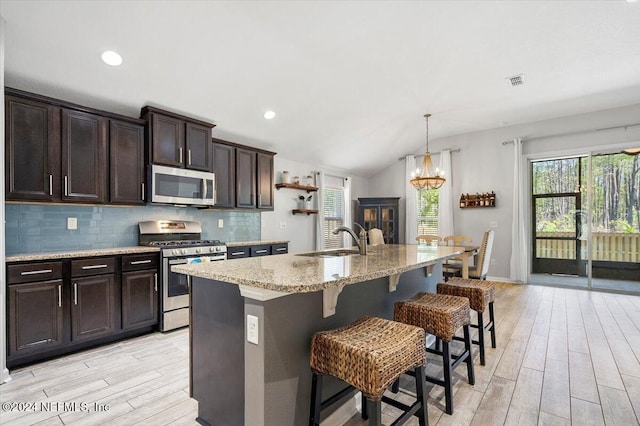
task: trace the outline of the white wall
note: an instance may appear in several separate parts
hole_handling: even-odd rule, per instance
[[[261,212],[261,240],[289,240],[289,252],[294,253],[315,250],[315,239],[317,215],[310,215],[292,214],[292,210],[297,208],[298,196],[302,195],[309,196],[306,192],[285,188],[278,190],[274,190],[275,208],[273,212]],[[352,178],[351,187],[351,197],[353,201],[359,197],[367,196],[368,184],[367,179],[351,175],[348,171],[320,168],[316,165],[297,162],[285,159],[275,155],[274,164],[275,183],[281,182],[281,171],[289,171],[291,177],[298,176],[315,175],[315,171],[323,171],[328,174]],[[313,207],[317,206],[316,193],[313,193]],[[356,218],[354,210],[352,217]]]
[[[626,107],[506,127],[434,140],[429,144],[433,152],[448,148],[462,150],[452,154],[452,171],[454,206],[462,193],[495,191],[497,198],[497,208],[477,209],[464,209],[454,208],[454,221],[455,233],[469,235],[479,244],[484,230],[488,229],[491,221],[497,222],[493,253],[491,257],[495,263],[490,267],[489,276],[509,278],[509,261],[511,253],[512,183],[513,172],[512,145],[501,145],[505,141],[519,137],[525,139],[524,154],[530,158],[588,152],[590,148],[597,151],[626,146],[640,145],[640,125],[625,129],[590,131],[640,122],[640,104]],[[404,196],[404,161],[398,161],[369,180],[370,196]],[[566,136],[545,137],[562,134]],[[440,160],[434,157],[435,165]],[[568,135],[574,132],[586,133]],[[404,208],[400,215],[404,218]]]

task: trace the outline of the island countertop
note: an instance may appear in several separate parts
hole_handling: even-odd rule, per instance
[[[355,255],[328,257],[311,257],[301,253],[238,259],[227,261],[173,266],[171,271],[197,277],[285,293],[307,293],[361,282],[392,275],[427,266],[462,253],[464,248],[448,246],[390,245],[369,246],[367,256]]]

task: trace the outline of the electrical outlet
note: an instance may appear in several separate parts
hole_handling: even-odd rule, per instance
[[[497,228],[498,226],[498,222],[496,221],[490,221],[490,227],[493,228]]]
[[[222,219],[218,219],[218,228],[223,228],[224,226],[224,220]]]
[[[67,229],[70,230],[76,230],[77,228],[77,218],[73,217],[68,217],[67,220]]]
[[[259,320],[257,316],[251,315],[247,315],[247,341],[254,344],[259,345]]]
[[[280,229],[286,229],[287,225],[287,223],[283,221],[278,225],[280,225]]]
[[[496,264],[496,259],[492,258],[490,260],[490,265],[493,266]]]

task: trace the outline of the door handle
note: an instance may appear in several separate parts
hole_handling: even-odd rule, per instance
[[[154,273],[154,289],[157,293],[158,289],[158,277],[157,273]]]
[[[234,256],[240,255],[244,255],[246,253],[243,251],[240,251],[236,252],[232,252],[231,255]]]
[[[191,165],[192,163],[191,151],[192,150],[188,149],[188,165]]]
[[[203,189],[202,198],[204,200],[206,200],[207,188],[207,180],[208,179],[204,178],[202,180],[202,185]]]
[[[47,269],[43,270],[29,271],[21,272],[22,277],[23,276],[50,273],[53,271],[51,269]]]
[[[58,307],[62,307],[62,290],[61,285],[58,285]]]
[[[49,175],[49,194],[50,196],[53,195],[52,185],[53,183],[53,177],[50,173]]]
[[[261,198],[261,194],[259,194],[258,197],[258,207],[261,207],[262,205]]]
[[[77,283],[74,283],[74,304],[77,305],[78,303],[78,291],[77,287],[78,287]]]
[[[267,253],[266,252],[268,251],[265,249],[261,250],[257,250],[256,253],[257,254]]]
[[[101,265],[97,265],[83,266],[82,269],[84,270],[99,269],[103,268],[107,268],[108,265],[104,264],[99,264]]]
[[[68,176],[66,175],[64,176],[65,196],[68,196]]]
[[[145,201],[145,184],[143,183],[141,183],[141,200],[144,201]]]
[[[135,265],[151,263],[151,261],[152,260],[148,259],[147,260],[133,261],[130,262],[131,265]]]
[[[179,162],[182,163],[183,161],[183,150],[181,146],[179,149]]]

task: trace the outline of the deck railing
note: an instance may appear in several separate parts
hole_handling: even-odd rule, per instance
[[[593,260],[600,261],[633,262],[640,262],[640,233],[609,233],[600,232],[592,234],[592,240]],[[575,240],[556,240],[538,239],[536,242],[536,252],[538,258],[562,259],[575,259],[576,253],[576,247]],[[540,238],[551,237],[570,237],[575,234],[568,232],[538,232],[536,236]],[[587,259],[586,241],[581,241],[582,249],[582,259]]]

